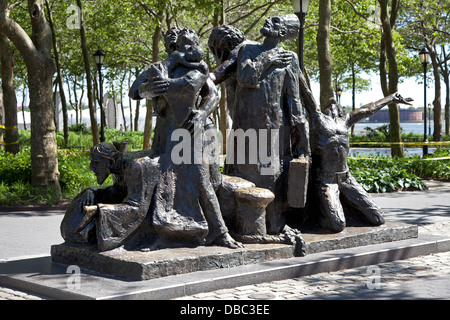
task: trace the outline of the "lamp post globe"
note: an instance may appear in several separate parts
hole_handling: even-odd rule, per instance
[[[104,61],[105,55],[101,49],[98,49],[94,54],[95,64],[96,62],[97,66],[102,66]]]
[[[337,90],[338,103],[340,103],[341,93],[342,95],[342,90],[343,89],[339,88]]]

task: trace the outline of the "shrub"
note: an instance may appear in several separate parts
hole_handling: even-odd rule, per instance
[[[0,181],[7,185],[11,185],[17,182],[24,182],[22,183],[30,182],[31,174],[31,169],[30,148],[25,148],[20,150],[20,152],[16,154],[8,153],[4,151],[0,151]]]
[[[74,132],[78,134],[89,134],[89,132],[90,132],[85,123],[80,123],[82,124],[74,124],[69,127],[69,131]]]
[[[424,190],[426,187],[421,178],[416,175],[415,173],[408,170],[408,166],[409,158],[400,158],[382,157],[367,157],[349,158],[348,162],[351,173],[367,192],[381,193],[404,190]]]
[[[71,198],[87,187],[97,185],[97,181],[93,172],[89,170],[90,161],[89,159],[89,151],[73,150],[63,149],[65,150],[59,150],[58,155],[58,160],[60,175],[60,183],[63,195],[67,198]],[[104,185],[108,185],[113,184],[111,175],[105,182]]]
[[[450,153],[449,149],[445,149],[437,148],[433,155],[423,159],[419,156],[411,157],[409,161],[405,165],[405,169],[409,172],[413,173],[420,176],[424,178],[446,180],[450,179],[450,159],[441,159],[443,158],[450,157]]]

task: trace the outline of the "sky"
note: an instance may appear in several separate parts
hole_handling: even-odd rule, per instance
[[[415,99],[412,103],[414,108],[422,107],[424,100],[424,90],[422,81],[419,82],[414,76],[413,78],[407,79],[400,83],[398,92],[404,97],[409,97]],[[363,92],[356,95],[356,109],[363,105],[370,102],[376,101],[384,97],[383,96],[378,75],[374,74],[365,76],[371,79],[372,84],[371,89]],[[434,99],[434,81],[428,77],[427,100],[427,106],[428,103],[432,104]],[[341,97],[341,105],[346,106],[352,106],[352,95],[350,91],[343,91]],[[311,87],[314,96],[317,102],[319,101],[320,88],[318,83],[312,82]],[[442,106],[444,109],[445,101],[445,87],[443,82],[441,82]],[[69,123],[75,122],[75,116],[72,116],[72,120],[69,115]],[[88,112],[86,111],[83,118],[88,122]],[[23,123],[21,115],[18,118],[19,123]],[[124,104],[128,106],[128,99],[125,99]],[[143,126],[144,119],[142,119],[140,127]],[[18,97],[18,102],[21,103],[21,97]],[[133,108],[135,107],[133,103]]]
[[[414,77],[405,80],[398,85],[398,93],[405,98],[409,97],[415,100],[412,103],[414,108],[423,107],[424,101],[424,89],[423,82],[420,82]],[[376,101],[384,97],[383,96],[378,75],[367,76],[371,79],[372,85],[371,90],[365,91],[356,95],[356,108],[370,102]],[[427,106],[429,102],[432,105],[434,98],[434,82],[428,76],[427,81],[428,85],[427,92]],[[352,106],[352,95],[351,91],[344,91],[341,95],[341,105],[346,106]],[[319,101],[319,95],[320,89],[318,83],[311,83],[312,89],[316,101]],[[442,108],[444,108],[445,102],[445,87],[443,82],[441,82],[441,100]]]

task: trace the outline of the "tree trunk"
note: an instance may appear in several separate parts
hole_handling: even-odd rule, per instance
[[[151,149],[151,141],[153,121],[153,100],[146,100],[146,117],[145,121],[144,132],[143,149]],[[160,56],[159,43],[161,38],[162,28],[160,23],[156,28],[152,38],[152,51],[153,53],[152,58],[152,62],[154,63],[160,60]],[[164,17],[164,11],[162,8],[158,13],[158,17],[159,21],[163,21]]]
[[[445,106],[445,135],[449,135],[450,133],[450,81],[448,71],[446,70],[443,76],[446,89]]]
[[[14,84],[14,52],[10,45],[9,40],[4,36],[0,34],[0,46],[1,72],[2,84],[5,125],[5,135],[4,137],[5,151],[16,154],[20,151],[19,140],[17,114],[17,103]]]
[[[1,89],[0,91],[0,150],[4,150],[4,142],[3,135],[4,137],[3,131],[4,133],[3,126],[3,116],[4,118],[3,111],[3,100],[2,96],[3,96]]]
[[[119,88],[120,92],[120,101],[121,111],[123,122],[124,131],[128,130],[127,129],[127,123],[125,115],[124,107],[123,102],[123,91],[124,93],[123,87],[126,75],[126,71],[124,71],[123,76],[120,82]],[[145,145],[145,140],[144,143]]]
[[[55,192],[60,193],[56,135],[56,127],[54,121],[55,110],[52,98],[52,81],[55,70],[55,65],[51,54],[52,42],[52,35],[45,17],[42,2],[42,0],[29,0],[28,3],[33,32],[31,39],[32,39],[38,51],[35,55],[35,59],[25,59],[29,76],[29,82],[31,121],[31,182],[33,186],[44,188],[51,187],[55,187]]]
[[[134,131],[139,131],[139,122],[140,104],[140,100],[137,100],[136,102],[136,106],[134,122]]]
[[[150,149],[151,147],[151,139],[153,120],[153,100],[147,100],[146,103],[146,117],[144,130],[144,134],[143,149]]]
[[[387,64],[386,66],[387,61],[385,43],[385,39],[384,32],[382,32],[381,40],[380,45],[380,51],[379,66],[380,82],[382,91],[384,96],[388,96],[389,94],[388,84],[387,77]]]
[[[60,96],[63,115],[63,125],[64,141],[64,145],[66,148],[69,144],[69,130],[68,119],[67,104],[65,96],[63,83],[60,63],[59,58],[59,54],[56,41],[56,35],[54,29],[52,14],[48,1],[49,0],[45,0],[48,16],[48,21],[49,25],[52,35],[52,42],[55,59],[56,68],[57,72],[57,77],[56,81],[58,82],[60,88],[59,93]]]
[[[129,109],[130,127],[130,131],[133,131],[133,119],[132,104],[132,100],[133,99],[129,98],[129,105],[130,111]],[[132,87],[131,86],[131,80],[132,72],[130,71],[128,78],[128,88]]]
[[[79,100],[78,106],[79,110],[79,119],[81,125],[83,122],[83,116],[82,112],[83,108],[83,103],[82,103],[84,95],[85,92],[83,83],[84,79],[82,79],[80,89],[81,87],[81,94],[78,100]]]
[[[24,85],[22,93],[22,114],[24,130],[28,130],[27,129],[25,114],[25,103],[26,101],[25,96],[27,88],[25,84]]]
[[[50,187],[59,195],[60,191],[55,123],[54,118],[55,111],[52,96],[52,79],[55,72],[55,65],[51,54],[52,42],[52,36],[44,13],[42,0],[28,0],[28,7],[32,30],[31,37],[13,20],[9,18],[9,8],[7,0],[0,0],[0,31],[12,41],[21,54],[26,65],[28,73],[28,81],[30,97],[31,123],[31,185],[43,189]]]
[[[446,90],[445,107],[445,135],[449,135],[450,133],[450,86],[449,71],[447,63],[448,61],[446,52],[445,47],[445,45],[442,45],[443,59],[441,66],[442,66],[442,72]]]
[[[332,76],[332,58],[330,50],[330,31],[331,9],[331,0],[319,0],[319,23],[317,36],[316,40],[318,53],[319,72],[320,92],[320,103],[321,107],[325,106],[327,101],[334,96]]]
[[[139,125],[140,109],[140,105],[141,101],[140,100],[136,100],[135,118],[134,119],[134,131],[139,131]],[[136,74],[135,72],[136,77],[138,77],[140,73],[140,69],[136,69]],[[144,127],[144,131],[145,133],[145,129]]]
[[[87,42],[84,24],[82,5],[81,0],[77,0],[77,4],[80,9],[80,30],[81,46],[83,54],[86,75],[88,102],[93,140],[93,145],[97,145],[99,142],[99,135],[97,119],[96,115],[95,100],[92,82],[92,77],[91,72],[89,52],[87,46]]]
[[[352,110],[353,112],[356,108],[356,78],[355,65],[354,61],[351,62],[352,78]],[[355,128],[354,124],[351,128],[351,135],[353,138],[354,134],[354,126]]]
[[[395,21],[395,17],[397,16],[398,5],[398,1],[393,1],[392,4],[391,16],[389,16],[388,9],[388,0],[379,0],[380,8],[380,16],[383,32],[382,45],[384,47],[389,68],[388,81],[387,90],[388,88],[388,94],[392,94],[398,92],[398,68],[395,47],[392,32],[392,28]],[[403,157],[404,153],[404,149],[401,143],[401,133],[399,113],[399,109],[397,104],[389,104],[390,130],[390,140],[392,144],[391,149],[391,156]],[[387,88],[384,86],[383,91]]]
[[[29,82],[31,121],[31,158],[32,184],[37,187],[54,186],[59,190],[59,176],[57,156],[56,127],[54,121],[55,110],[52,98],[52,80],[55,67],[52,60],[47,57],[41,57],[38,67],[28,71],[32,78]]]
[[[433,116],[434,114],[434,126],[433,141],[442,141],[442,122],[441,99],[441,83],[438,60],[437,59],[437,54],[435,50],[434,46],[428,45],[427,43],[427,48],[430,53],[430,56],[433,68],[434,81],[435,95],[433,103],[434,109]],[[428,106],[423,106],[426,107]]]

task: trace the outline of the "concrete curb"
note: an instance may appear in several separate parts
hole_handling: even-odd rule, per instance
[[[417,238],[346,249],[336,250],[309,255],[305,257],[293,258],[231,268],[203,271],[143,281],[129,281],[113,277],[108,277],[81,269],[78,288],[76,284],[76,274],[67,273],[67,265],[52,263],[50,256],[21,260],[11,260],[0,263],[0,285],[54,299],[109,300],[135,300],[144,299],[155,300],[170,299],[223,289],[312,275],[323,272],[329,272],[404,259],[441,252],[450,251],[450,239],[445,237],[429,235],[424,235]]]

